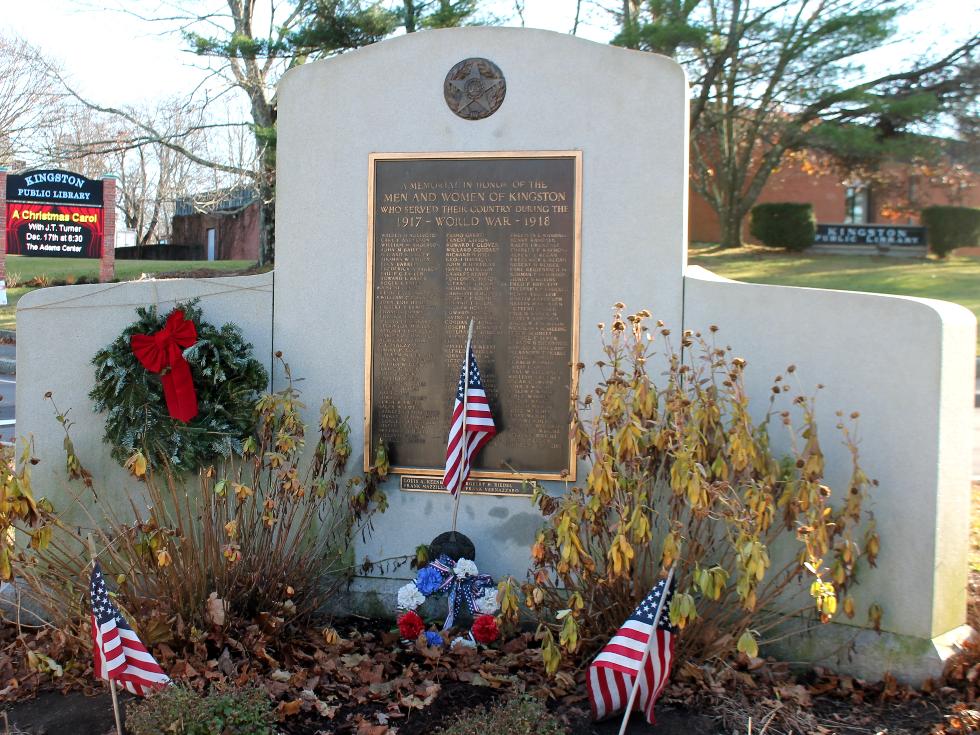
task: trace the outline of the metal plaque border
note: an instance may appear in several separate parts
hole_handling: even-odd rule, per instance
[[[583,177],[583,158],[581,150],[537,150],[531,151],[408,152],[369,153],[367,208],[368,214],[365,307],[364,432],[364,470],[368,471],[372,463],[371,432],[372,396],[371,392],[374,289],[374,258],[376,163],[395,160],[432,160],[568,158],[574,161],[574,179],[572,187],[575,195],[573,234],[573,281],[572,330],[569,384],[572,392],[577,390],[577,372],[574,367],[578,362],[579,348]],[[512,479],[516,476],[533,480],[556,480],[575,482],[577,474],[576,457],[573,439],[570,435],[568,445],[568,468],[559,472],[513,472],[490,470],[473,470],[470,476],[476,478],[499,479]],[[422,476],[442,476],[445,468],[427,468],[391,466],[389,473]]]

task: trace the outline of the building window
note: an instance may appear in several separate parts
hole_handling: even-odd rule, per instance
[[[865,224],[869,222],[869,201],[870,199],[868,187],[864,185],[858,184],[847,187],[846,191],[845,206],[845,224]]]

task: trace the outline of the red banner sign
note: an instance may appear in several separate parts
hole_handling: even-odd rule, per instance
[[[91,258],[101,258],[103,243],[103,210],[98,207],[83,207],[28,203],[17,203],[9,202],[7,206],[6,224],[7,230],[7,253],[19,255]]]

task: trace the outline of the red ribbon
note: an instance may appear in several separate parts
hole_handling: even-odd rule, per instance
[[[176,310],[171,313],[162,329],[151,335],[134,334],[131,338],[131,349],[141,364],[151,372],[160,373],[169,414],[172,418],[187,423],[198,414],[198,405],[189,365],[183,356],[182,350],[195,344],[197,340],[196,328],[193,322],[186,319],[183,310]]]

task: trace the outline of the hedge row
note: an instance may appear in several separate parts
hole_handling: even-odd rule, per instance
[[[767,203],[754,206],[750,215],[750,234],[765,246],[801,252],[813,244],[816,231],[816,224],[812,206],[808,204],[792,203]],[[932,251],[941,258],[958,247],[980,247],[980,208],[945,206],[931,206],[922,210],[922,223],[927,228],[929,245]]]

